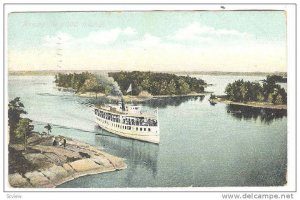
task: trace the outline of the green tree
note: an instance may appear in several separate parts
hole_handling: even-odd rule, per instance
[[[280,88],[278,91],[278,94],[280,94],[282,98],[282,103],[285,104],[287,103],[287,93],[284,88]]]
[[[85,80],[84,84],[81,86],[80,91],[84,92],[88,91],[89,92],[95,92],[96,97],[97,99],[97,94],[101,92],[104,92],[104,89],[103,88],[99,83],[96,77],[94,76],[90,77],[90,78]]]
[[[284,102],[282,95],[280,94],[278,94],[275,99],[274,102],[276,104],[283,104],[283,100]]]
[[[8,110],[8,121],[10,138],[10,142],[13,143],[15,139],[15,130],[21,118],[21,114],[26,114],[28,113],[24,110],[24,106],[23,104],[20,100],[20,97],[16,97],[16,98],[10,101],[8,105],[9,109]]]
[[[191,91],[188,84],[182,79],[179,79],[178,84],[178,91],[177,93],[182,95],[183,94],[187,94],[191,92]]]
[[[251,100],[254,101],[262,101],[263,99],[262,89],[261,85],[257,82],[253,82],[251,83],[250,92]]]
[[[267,98],[267,102],[272,103],[273,103],[274,95],[273,93],[269,93]]]
[[[176,94],[176,84],[174,80],[173,79],[168,83],[167,88],[168,93],[172,95]]]
[[[159,94],[164,95],[166,95],[170,93],[168,90],[168,83],[166,81],[162,81],[160,85],[159,92]]]
[[[287,94],[283,88],[281,88],[278,84],[274,91],[273,96],[273,103],[276,104],[286,104],[287,102]]]
[[[246,83],[243,83],[240,87],[240,91],[241,97],[240,101],[243,101],[244,102],[248,100],[248,88]]]
[[[52,127],[49,123],[45,126],[44,127],[47,131],[48,135],[50,131],[51,134],[52,128]]]
[[[27,138],[31,133],[34,128],[34,126],[29,123],[33,122],[29,119],[27,118],[22,118],[17,125],[15,132],[16,136],[17,139],[23,141],[24,143],[24,150],[26,150],[27,146]]]
[[[228,97],[229,100],[234,101],[240,102],[244,101],[244,97],[246,96],[246,89],[244,85],[244,81],[242,80],[238,80],[232,83],[227,85],[225,89],[225,92]]]
[[[149,91],[151,86],[150,83],[149,76],[147,77],[141,82],[141,86],[144,90]]]

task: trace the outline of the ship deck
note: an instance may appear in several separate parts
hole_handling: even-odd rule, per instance
[[[105,112],[112,113],[110,114],[123,115],[129,117],[142,118],[146,118],[155,119],[157,118],[156,115],[148,113],[134,113],[128,112],[124,111],[126,112],[121,112],[115,109],[112,109],[112,107],[105,106],[101,106],[97,105],[99,106],[95,106],[95,108],[99,109]]]

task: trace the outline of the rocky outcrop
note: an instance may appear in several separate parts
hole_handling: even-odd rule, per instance
[[[34,145],[29,145],[26,152],[22,152],[23,157],[32,165],[35,170],[26,172],[22,174],[18,172],[9,174],[9,182],[12,187],[16,187],[27,188],[31,187],[42,188],[50,188],[81,176],[113,171],[127,168],[124,159],[108,154],[97,148],[81,142],[68,138],[66,147],[60,146],[52,146],[53,136],[44,136],[39,138],[35,135],[35,139],[30,140]],[[18,163],[16,160],[14,163]]]
[[[15,187],[32,187],[32,186],[27,179],[23,177],[18,173],[13,173],[15,174],[10,174],[9,177],[9,181],[10,185],[14,186]]]

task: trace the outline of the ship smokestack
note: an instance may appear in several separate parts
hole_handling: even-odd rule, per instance
[[[122,105],[122,111],[125,111],[125,103],[123,97],[121,101]]]

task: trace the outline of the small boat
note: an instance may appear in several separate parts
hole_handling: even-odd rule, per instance
[[[213,101],[209,101],[210,105],[214,105],[213,106],[217,104],[217,102]]]
[[[123,137],[154,143],[158,144],[160,140],[159,134],[158,109],[155,113],[143,112],[142,113],[141,106],[133,105],[125,105],[123,100],[117,104],[119,105],[107,104],[100,106],[95,106],[94,113],[96,117],[96,122],[100,127],[109,132]]]
[[[217,103],[216,99],[212,98],[208,98],[210,99],[208,100],[210,104],[214,106],[214,105],[218,104]]]

